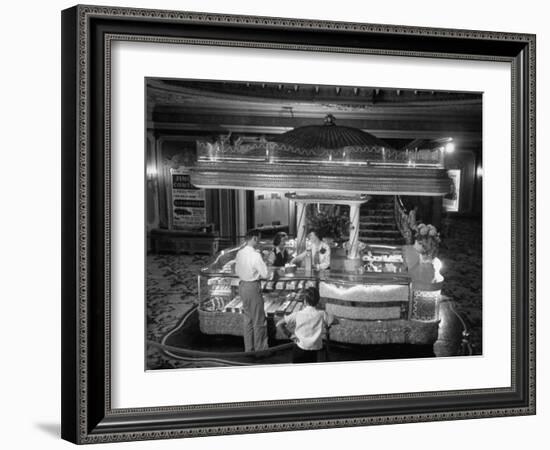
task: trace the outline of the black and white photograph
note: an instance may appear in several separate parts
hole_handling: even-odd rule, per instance
[[[323,85],[246,81],[146,78],[145,191],[146,279],[146,335],[145,366],[146,370],[359,361],[393,359],[483,356],[482,239],[483,156],[482,121],[483,93],[369,86]]]

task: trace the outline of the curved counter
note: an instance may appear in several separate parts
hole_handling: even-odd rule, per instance
[[[293,273],[286,273],[284,268],[268,267],[269,277],[261,282],[264,300],[264,306],[271,338],[277,340],[285,339],[274,326],[277,321],[286,315],[300,310],[303,306],[300,294],[302,289],[312,286],[319,289],[320,306],[337,319],[328,332],[329,341],[356,344],[432,344],[437,340],[439,321],[439,296],[426,296],[414,291],[410,276],[405,272],[367,272],[355,274],[338,273],[327,271],[315,271],[308,273],[299,268]],[[234,248],[220,253],[212,264],[202,270],[199,275],[199,313],[200,329],[204,334],[243,336],[242,303],[238,294],[238,279],[234,272],[234,258],[239,248]]]

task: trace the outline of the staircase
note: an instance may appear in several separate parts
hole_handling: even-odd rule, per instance
[[[359,239],[368,244],[391,245],[403,245],[405,242],[396,224],[394,212],[394,196],[374,195],[369,201],[361,206],[360,213],[360,220]]]

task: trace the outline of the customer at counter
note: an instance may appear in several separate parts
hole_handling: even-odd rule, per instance
[[[295,363],[310,363],[318,361],[318,353],[323,347],[323,341],[326,337],[327,330],[334,321],[334,317],[326,312],[316,308],[319,301],[319,293],[316,288],[310,287],[303,291],[302,296],[304,301],[305,307],[299,311],[286,316],[275,325],[295,343],[292,362]]]
[[[407,271],[413,282],[413,289],[416,291],[429,291],[440,290],[444,277],[438,272],[441,268],[441,262],[436,256],[438,251],[440,240],[439,234],[434,226],[420,223],[417,228],[415,236],[415,241],[413,245],[407,245],[403,247],[403,258],[407,267]]]
[[[278,232],[275,236],[273,242],[274,249],[269,253],[267,260],[269,264],[276,267],[282,267],[289,262],[292,258],[285,245],[288,240],[287,234],[283,232]]]
[[[239,279],[239,294],[241,298],[243,307],[243,324],[244,346],[246,352],[263,350],[268,349],[267,326],[264,308],[264,301],[262,296],[260,278],[267,278],[268,274],[267,267],[257,249],[260,239],[260,233],[256,230],[250,230],[246,236],[246,243],[237,253],[235,263],[235,272]]]
[[[324,270],[329,268],[330,264],[330,256],[331,250],[329,245],[322,241],[323,237],[318,230],[310,229],[307,235],[309,241],[309,245],[306,250],[292,259],[291,263],[295,264],[297,263],[303,265],[309,249],[311,251],[312,263],[312,267],[316,270]]]

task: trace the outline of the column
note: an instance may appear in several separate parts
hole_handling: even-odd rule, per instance
[[[153,133],[147,132],[147,155],[146,159],[147,163],[146,171],[147,189],[146,205],[147,207],[147,231],[159,227],[159,205],[158,174],[156,151],[156,140]]]
[[[158,192],[159,228],[168,229],[172,228],[170,217],[171,217],[171,213],[169,210],[171,206],[168,201],[168,192],[171,186],[171,181],[169,175],[169,170],[167,167],[167,161],[163,156],[163,152],[162,150],[164,141],[164,137],[158,137],[155,141],[155,149],[158,185],[157,184]]]
[[[348,254],[348,259],[357,259],[359,256],[359,238],[360,216],[360,203],[351,203],[350,206],[350,248]]]
[[[219,223],[220,237],[231,240],[229,241],[234,243],[236,232],[236,214],[234,196],[233,190],[229,189],[219,189]]]
[[[297,208],[296,215],[296,231],[297,235],[296,240],[297,245],[296,246],[297,252],[298,254],[305,250],[305,239],[306,229],[305,231],[306,223],[306,203],[300,201],[296,201]]]
[[[236,191],[237,203],[237,241],[240,242],[244,237],[246,235],[247,229],[246,193],[245,189],[241,189]]]
[[[289,198],[288,205],[288,213],[289,235],[292,236],[296,236],[296,204],[294,200],[290,199]]]

